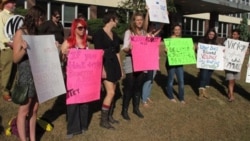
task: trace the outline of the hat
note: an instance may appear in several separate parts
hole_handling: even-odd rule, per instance
[[[1,4],[0,5],[0,9],[3,10],[5,4],[13,2],[14,3],[16,3],[16,0],[0,0]]]

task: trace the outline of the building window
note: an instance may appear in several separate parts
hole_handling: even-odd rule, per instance
[[[201,19],[188,18],[184,17],[183,20],[183,34],[189,36],[187,35],[192,36],[204,36],[205,26],[205,20]]]
[[[227,37],[228,35],[228,23],[219,22],[218,32],[218,36],[221,37]]]
[[[73,20],[74,18],[75,20],[75,5],[65,5],[64,8],[64,26],[66,27],[70,27]]]

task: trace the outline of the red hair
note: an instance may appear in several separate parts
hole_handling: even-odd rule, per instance
[[[87,35],[86,33],[87,25],[86,21],[82,20],[84,19],[74,19],[72,22],[70,33],[70,35],[68,39],[67,40],[69,44],[69,48],[71,48],[75,47],[76,43],[76,36],[75,31],[77,27],[78,24],[81,24],[85,29],[84,35],[82,37],[82,44],[86,49],[87,43]]]

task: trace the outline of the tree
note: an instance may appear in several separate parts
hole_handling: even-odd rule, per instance
[[[145,13],[145,11],[146,1],[144,0],[127,0],[120,2],[120,3],[118,7],[119,7],[118,13],[120,16],[121,21],[124,22],[128,22],[128,15],[127,15],[128,13],[141,12]],[[171,13],[173,12],[173,13],[177,11],[174,4],[174,0],[166,0],[167,4],[168,11]]]
[[[242,19],[241,23],[238,28],[239,28],[240,32],[240,34],[241,40],[246,41],[250,40],[249,39],[250,34],[249,33],[248,22],[247,13],[243,13],[242,15]]]

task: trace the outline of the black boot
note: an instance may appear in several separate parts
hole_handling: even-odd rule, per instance
[[[115,109],[114,102],[112,102],[111,105],[109,112],[109,116],[108,119],[110,123],[115,124],[119,124],[119,121],[114,119],[113,117],[114,107]]]
[[[140,100],[140,96],[137,94],[136,93],[133,97],[133,113],[135,114],[140,118],[144,118],[143,114],[140,112],[139,108]]]
[[[107,129],[116,129],[109,123],[108,118],[109,114],[109,110],[102,110],[101,113],[101,117],[100,126]]]
[[[121,113],[122,117],[126,120],[130,120],[130,118],[128,114],[128,109],[131,96],[129,95],[125,95],[124,93],[123,97],[122,112]]]
[[[121,113],[122,117],[126,120],[130,120],[130,118],[128,114],[128,110],[124,108],[123,109]]]

